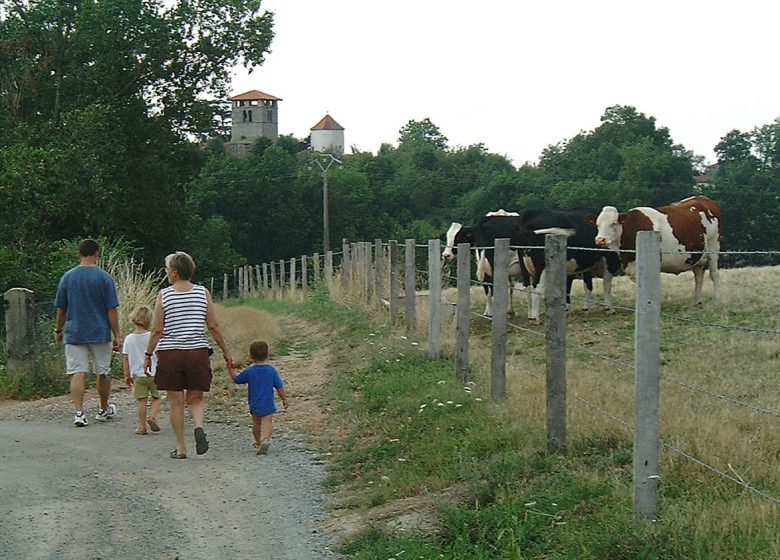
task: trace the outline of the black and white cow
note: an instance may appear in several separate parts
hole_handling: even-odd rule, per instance
[[[453,222],[446,233],[446,245],[442,253],[442,257],[446,262],[455,259],[458,243],[468,243],[475,248],[477,263],[477,279],[482,283],[486,296],[486,304],[484,315],[492,317],[493,273],[493,264],[494,250],[487,247],[494,247],[496,239],[506,238],[510,239],[510,245],[519,245],[519,214],[502,210],[487,213],[475,225],[468,228],[457,222]],[[512,301],[512,280],[524,277],[518,254],[515,250],[511,259],[508,272],[510,284],[509,303],[509,314],[514,313]]]
[[[612,277],[621,268],[621,262],[615,253],[599,249],[595,242],[596,226],[585,221],[585,217],[594,213],[593,209],[573,209],[559,211],[545,210],[530,210],[523,212],[519,219],[520,235],[518,245],[522,246],[523,268],[528,273],[530,286],[527,290],[528,308],[528,318],[538,321],[545,276],[544,236],[549,233],[567,235],[567,261],[566,266],[567,278],[566,295],[568,304],[570,300],[569,296],[573,280],[581,276],[586,286],[585,309],[592,305],[592,280],[594,275],[603,278],[605,304],[608,310],[612,312],[611,283]]]

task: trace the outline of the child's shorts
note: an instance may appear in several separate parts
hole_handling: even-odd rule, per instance
[[[159,398],[159,392],[155,383],[154,377],[143,376],[139,376],[133,378],[133,390],[132,394],[135,399],[143,399],[150,395],[154,399]]]

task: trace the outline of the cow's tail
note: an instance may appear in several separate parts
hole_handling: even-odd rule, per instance
[[[567,228],[553,227],[551,228],[546,228],[535,230],[534,231],[535,234],[540,235],[550,234],[557,235],[563,235],[569,237],[573,236],[576,232],[576,230],[572,228]]]

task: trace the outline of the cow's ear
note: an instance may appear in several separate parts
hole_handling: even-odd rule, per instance
[[[584,216],[584,222],[587,224],[592,225],[596,225],[596,217],[593,213],[589,213]]]

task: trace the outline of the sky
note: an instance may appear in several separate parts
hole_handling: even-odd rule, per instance
[[[488,151],[507,156],[516,165],[536,163],[545,148],[597,127],[607,106],[631,105],[669,130],[673,141],[714,163],[714,147],[731,129],[746,132],[780,118],[780,75],[777,64],[780,3],[763,0],[720,1],[682,0],[631,1],[627,0],[263,0],[262,8],[275,13],[275,37],[264,63],[250,74],[242,66],[233,69],[233,95],[254,89],[282,98],[279,107],[279,133],[304,138],[321,118],[329,113],[345,130],[345,147],[376,153],[382,143],[397,144],[399,130],[411,120],[431,119],[454,148],[483,143]]]

